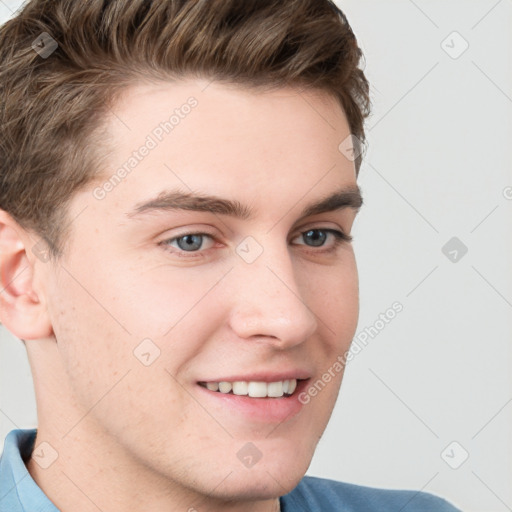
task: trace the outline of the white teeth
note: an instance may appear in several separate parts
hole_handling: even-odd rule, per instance
[[[283,381],[278,381],[280,382],[276,382],[268,383],[267,388],[267,393],[269,397],[279,397],[283,396]]]
[[[251,397],[255,397],[259,398],[266,397],[267,395],[267,384],[264,382],[251,381],[248,385],[248,395]]]
[[[229,393],[232,389],[232,384],[229,382],[222,381],[224,382],[219,382],[219,391],[223,393]]]
[[[205,384],[207,385],[206,386],[209,390],[214,391],[218,391],[219,389],[219,384],[216,382],[209,382]]]
[[[248,393],[248,383],[244,381],[238,381],[233,383],[233,394],[238,395],[247,395]]]
[[[203,386],[212,391],[217,391],[225,394],[232,393],[236,395],[247,396],[255,398],[262,398],[267,397],[278,398],[284,395],[292,395],[297,386],[297,379],[291,379],[289,380],[279,381],[268,383],[260,381],[246,381],[226,382],[228,381],[202,383]]]

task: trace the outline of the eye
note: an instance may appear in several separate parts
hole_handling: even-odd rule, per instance
[[[204,250],[210,248],[214,242],[212,236],[204,233],[189,233],[184,235],[166,240],[160,243],[167,248],[179,249],[177,252],[198,252],[202,249]]]
[[[340,244],[344,242],[351,242],[353,238],[341,231],[330,229],[311,229],[302,233],[292,241],[300,245],[306,245],[312,247],[324,247],[329,240],[331,240],[330,246],[333,250]],[[296,242],[301,238],[305,243]]]

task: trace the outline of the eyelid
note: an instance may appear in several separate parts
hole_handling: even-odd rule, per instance
[[[351,229],[346,230],[337,222],[334,223],[330,222],[326,223],[321,221],[316,221],[310,222],[300,226],[294,230],[294,234],[292,238],[295,238],[300,235],[306,233],[310,231],[322,231],[334,233],[340,233],[344,238],[352,240],[352,237],[348,233]]]
[[[157,244],[162,247],[167,251],[178,256],[191,258],[204,256],[207,252],[215,247],[219,242],[218,237],[214,234],[204,229],[195,229],[189,229],[164,239]],[[349,243],[353,241],[353,237],[349,235],[342,229],[338,227],[311,226],[300,229],[291,239],[291,243],[297,238],[306,234],[311,231],[321,231],[333,235],[335,238],[334,243],[329,246],[309,246],[306,244],[295,244],[302,246],[307,247],[310,252],[325,253],[336,250],[338,246],[344,243]],[[212,246],[202,250],[202,248],[197,251],[187,251],[171,246],[171,243],[187,236],[203,236],[211,239]]]
[[[165,238],[157,244],[162,247],[168,252],[180,255],[190,255],[186,257],[192,257],[192,255],[200,255],[204,253],[213,248],[218,241],[215,235],[205,230],[197,230],[189,229],[175,235]],[[213,246],[206,249],[201,249],[197,251],[185,251],[170,245],[177,240],[187,236],[199,236],[206,237],[210,238]]]
[[[321,227],[313,227],[301,231],[292,238],[292,241],[299,237],[304,235],[311,231],[320,231],[332,234],[335,238],[335,246],[339,242],[340,244],[344,242],[349,243],[353,241],[353,237],[347,234],[344,230],[340,229]],[[325,246],[321,246],[317,249],[320,250]],[[297,244],[300,245],[307,245],[305,244]],[[312,246],[307,246],[314,248]]]
[[[218,230],[216,230],[207,226],[201,226],[195,227],[187,226],[183,226],[173,229],[168,229],[163,232],[159,236],[164,236],[160,243],[168,242],[172,240],[178,239],[186,236],[193,235],[203,235],[208,236],[215,240],[222,238],[222,235],[218,235]]]

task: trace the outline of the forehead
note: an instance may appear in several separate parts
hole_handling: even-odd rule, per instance
[[[347,119],[337,101],[325,92],[287,88],[270,91],[256,91],[238,86],[191,80],[187,81],[138,85],[128,89],[114,106],[107,120],[107,128],[111,142],[107,165],[95,184],[111,182],[107,203],[113,204],[134,204],[163,190],[179,188],[185,192],[196,191],[244,200],[255,202],[255,191],[269,200],[294,201],[315,189],[318,196],[325,196],[332,188],[355,183],[355,165],[339,151],[340,143],[350,135]]]
[[[184,104],[192,97],[197,99],[203,117],[217,116],[222,110],[226,119],[236,110],[239,118],[243,121],[244,115],[252,114],[254,109],[260,110],[263,115],[272,114],[268,121],[274,120],[286,113],[287,117],[294,116],[312,120],[315,116],[333,129],[342,122],[346,123],[346,119],[338,102],[331,94],[319,89],[305,89],[295,86],[276,88],[255,88],[236,84],[196,79],[184,79],[175,81],[163,82],[159,81],[134,84],[124,90],[111,110],[114,117],[112,121],[118,120],[128,128],[133,128],[129,123],[147,120],[160,121]],[[253,119],[257,124],[259,119]],[[231,118],[232,123],[236,119]],[[143,128],[142,124],[137,127]],[[310,111],[308,116],[306,110]]]
[[[196,80],[165,83],[142,84],[128,88],[113,107],[107,122],[115,147],[120,153],[132,150],[151,136],[159,146],[165,146],[171,151],[180,143],[182,150],[207,151],[215,143],[249,152],[251,148],[260,149],[263,142],[268,149],[274,146],[292,146],[301,141],[307,141],[308,145],[301,150],[305,155],[307,148],[333,143],[336,149],[344,136],[349,133],[348,122],[337,100],[327,93],[317,90],[301,90],[297,88],[283,88],[271,91],[260,91],[229,84],[212,83]]]

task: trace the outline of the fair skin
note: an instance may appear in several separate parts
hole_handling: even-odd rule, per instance
[[[292,490],[304,475],[334,407],[341,382],[341,372],[306,406],[297,401],[297,392],[316,381],[350,345],[358,320],[358,279],[353,247],[347,240],[337,244],[333,230],[350,234],[358,207],[339,203],[337,208],[304,216],[304,210],[339,191],[357,190],[354,164],[337,149],[351,131],[339,104],[325,93],[287,88],[264,93],[216,83],[190,80],[177,83],[144,84],[128,89],[107,121],[114,143],[101,179],[75,194],[68,209],[73,228],[61,260],[42,262],[31,250],[38,239],[0,211],[1,320],[12,333],[26,341],[36,392],[39,424],[35,447],[46,441],[59,455],[46,470],[32,458],[26,465],[35,481],[62,512],[252,511],[267,512],[278,510],[278,497]],[[93,196],[94,187],[108,180],[170,112],[194,95],[199,105],[101,201]],[[171,208],[147,210],[136,215],[126,215],[164,190],[215,196],[237,202],[252,213],[244,218],[225,213]],[[298,388],[290,397],[250,398],[208,390],[199,383],[245,379],[267,382],[298,378]],[[151,339],[144,352],[160,349],[159,356],[147,367],[133,353],[144,339]],[[237,454],[250,441],[262,457],[248,468]],[[249,236],[259,245],[242,245],[242,253],[236,247]],[[262,249],[250,264],[241,256]],[[180,238],[189,233],[210,235]]]

